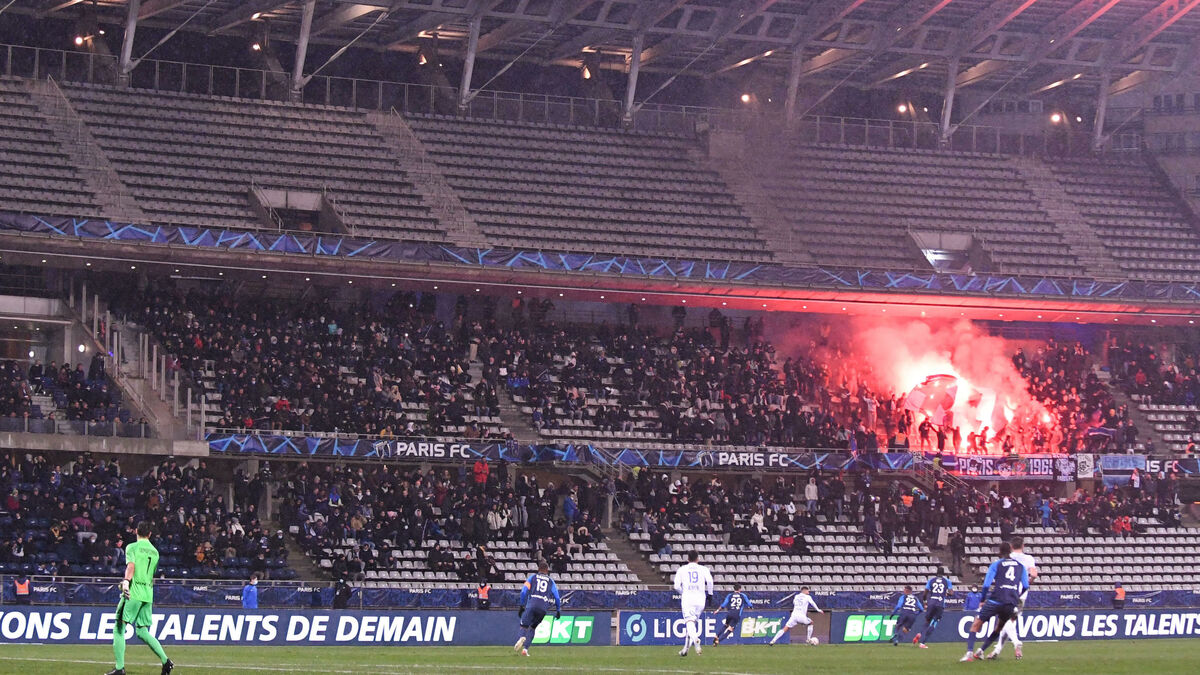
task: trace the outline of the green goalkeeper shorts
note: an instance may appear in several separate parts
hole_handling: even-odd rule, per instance
[[[131,599],[124,599],[119,603],[117,613],[117,619],[119,623],[130,624],[136,627],[150,627],[152,624],[152,603],[135,601]]]

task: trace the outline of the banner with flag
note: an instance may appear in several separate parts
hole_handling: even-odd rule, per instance
[[[908,394],[905,400],[905,409],[926,415],[932,424],[941,426],[947,423],[947,418],[952,412],[957,393],[957,379],[954,375],[942,374],[937,374],[928,377]]]

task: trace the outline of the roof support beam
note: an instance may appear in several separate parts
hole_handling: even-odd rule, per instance
[[[977,45],[988,37],[1001,30],[1038,0],[994,0],[989,6],[975,16],[960,28],[957,53],[961,55],[969,52]]]
[[[1026,39],[1023,45],[1025,57],[1022,61],[1027,67],[1041,62],[1054,51],[1105,14],[1122,0],[1081,0],[1055,19],[1037,35]],[[986,60],[969,69],[958,77],[957,87],[963,87],[983,79],[988,75],[1003,70],[1008,66],[1008,62],[993,60]]]
[[[423,15],[396,31],[382,36],[378,44],[381,49],[395,50],[425,31],[435,30],[444,23],[453,19],[458,15],[443,13],[432,12]]]
[[[644,32],[640,32],[635,35],[633,40],[624,106],[623,123],[628,127],[632,124],[636,91],[645,36]]]
[[[325,14],[315,21],[311,30],[311,36],[318,36],[341,27],[368,14],[384,10],[384,8],[372,5],[360,4],[349,4],[340,6],[331,12]]]
[[[594,45],[599,44],[617,35],[619,31],[602,28],[591,28],[586,30],[577,37],[559,44],[552,52],[546,60],[552,62],[578,56],[581,50]]]
[[[73,6],[85,0],[47,0],[37,12],[38,16],[45,16]]]
[[[909,0],[895,9],[883,18],[881,27],[872,53],[877,56],[887,51],[901,39],[916,30],[943,8],[950,4],[953,0]]]
[[[1111,62],[1116,63],[1123,62],[1134,56],[1137,52],[1162,32],[1200,5],[1200,0],[1165,0],[1139,19],[1125,28],[1113,42],[1114,47]]]
[[[139,20],[144,20],[155,16],[162,13],[176,8],[185,4],[187,0],[147,0],[141,4],[141,8],[138,17]]]
[[[132,69],[132,49],[141,10],[141,0],[129,0],[126,23],[118,65],[118,80],[123,86],[129,83],[129,74]]]
[[[808,43],[828,30],[856,9],[866,2],[866,0],[825,0],[815,4],[814,8],[801,22],[792,42],[793,49],[803,49]]]
[[[209,35],[217,34],[246,22],[253,20],[255,15],[272,11],[288,4],[289,0],[250,0],[241,4],[235,9],[227,12],[216,19],[208,26]]]
[[[867,87],[876,87],[891,81],[901,78],[928,67],[930,61],[930,57],[912,56],[907,56],[886,66],[876,69],[866,76]]]
[[[482,36],[478,46],[477,53],[481,53],[499,46],[504,43],[539,27],[543,23],[531,20],[518,20],[514,19],[507,22],[497,28]],[[559,26],[575,18],[589,7],[595,4],[600,0],[556,0],[549,17],[551,25]]]
[[[315,10],[316,0],[305,0],[303,8],[300,29],[296,45],[296,51],[290,91],[292,101],[300,101],[305,80],[303,73],[307,54],[307,50],[312,27]]]
[[[996,60],[986,60],[974,65],[957,75],[956,84],[958,88],[965,87],[980,81],[995,73],[1003,71],[1009,66],[1008,62]]]
[[[713,43],[735,34],[739,30],[771,7],[778,0],[750,0],[729,8],[725,11],[714,28],[713,35]],[[741,67],[774,53],[775,49],[761,44],[756,44],[736,52],[731,56],[723,58],[710,72],[714,74],[718,74]]]

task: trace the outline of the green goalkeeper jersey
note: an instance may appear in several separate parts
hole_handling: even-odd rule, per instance
[[[125,551],[127,563],[134,563],[134,572],[130,587],[130,599],[137,602],[148,603],[153,603],[153,581],[159,558],[159,553],[149,540],[138,540],[127,545]]]

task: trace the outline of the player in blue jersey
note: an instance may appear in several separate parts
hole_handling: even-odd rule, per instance
[[[1021,596],[1029,586],[1028,570],[1018,561],[1010,557],[1012,552],[1011,544],[1007,541],[1001,543],[999,549],[999,558],[991,564],[985,577],[980,612],[970,628],[967,639],[968,649],[960,661],[973,661],[982,658],[983,652],[987,649],[998,639],[1005,624],[1016,616],[1017,608],[1021,600]],[[993,617],[997,619],[996,626],[981,649],[975,650],[974,646],[978,632],[987,621]]]
[[[554,606],[554,619],[561,617],[561,601],[559,589],[554,581],[548,574],[549,570],[547,562],[543,560],[538,563],[538,571],[528,577],[522,588],[519,601],[520,636],[513,649],[528,657],[528,645],[532,644],[535,630],[548,612],[552,599]]]
[[[718,645],[722,639],[727,639],[735,634],[742,620],[742,613],[753,605],[747,595],[743,593],[741,584],[734,584],[734,592],[728,594],[722,603],[713,613],[717,614],[724,610],[726,611],[724,622],[725,626],[719,635],[714,638],[713,645]]]
[[[926,612],[925,617],[926,625],[923,631],[917,634],[912,642],[920,648],[927,648],[926,643],[928,638],[936,628],[943,616],[946,599],[953,591],[953,584],[945,575],[945,569],[939,566],[937,570],[937,575],[927,581],[924,593],[926,605]]]
[[[924,607],[918,597],[914,594],[911,586],[905,586],[902,594],[899,598],[890,616],[894,617],[899,613],[899,618],[896,622],[891,642],[893,646],[898,646],[902,633],[906,635],[913,627],[920,614],[924,611]]]

